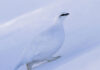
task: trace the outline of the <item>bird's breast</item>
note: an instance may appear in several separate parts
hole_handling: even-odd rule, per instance
[[[33,40],[33,45],[31,46],[39,48],[36,50],[40,52],[38,58],[40,57],[40,58],[44,57],[48,56],[47,57],[55,53],[61,46],[64,40],[64,30],[62,26],[54,25],[56,26],[54,26],[43,32],[36,36]]]

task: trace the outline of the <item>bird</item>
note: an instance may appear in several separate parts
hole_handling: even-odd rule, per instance
[[[11,64],[13,67],[11,68],[10,66],[8,70],[18,70],[22,65],[26,64],[28,70],[31,70],[32,66],[32,64],[36,64],[34,63],[39,62],[46,60],[50,61],[51,60],[55,59],[55,57],[52,57],[61,47],[64,41],[65,37],[63,24],[62,24],[66,17],[67,16],[70,14],[64,11],[63,13],[62,11],[64,10],[56,8],[53,7],[55,6],[49,6],[51,7],[41,8],[33,12],[31,12],[27,14],[20,16],[19,17],[8,22],[4,24],[0,25],[0,52],[5,52],[9,51],[10,52],[6,54],[10,56],[12,57],[11,58],[14,58],[14,66]],[[3,68],[4,68],[3,66],[6,66],[0,64],[2,67]],[[7,62],[11,61],[9,56],[9,60]],[[48,8],[50,11],[52,12],[48,12]],[[17,56],[16,52],[19,53]],[[51,11],[51,10],[55,10],[56,11]],[[4,56],[7,57],[6,55]],[[17,47],[17,51],[16,49]],[[12,50],[14,51],[11,51]],[[14,56],[16,57],[13,57]]]
[[[64,36],[64,31],[63,24],[62,24],[65,18],[65,17],[69,15],[69,13],[63,13],[59,15],[55,25],[54,25],[46,30],[42,32],[33,39],[33,46],[34,46],[38,47],[34,49],[34,47],[30,49],[27,49],[27,51],[35,51],[36,53],[35,55],[34,52],[32,53],[29,52],[28,56],[27,54],[26,57],[27,55],[26,59],[30,60],[28,61],[23,62],[25,61],[23,61],[24,59],[23,57],[23,59],[21,63],[21,64],[18,65],[17,68],[24,64],[25,62],[27,65],[28,70],[31,70],[32,64],[34,64],[36,62],[45,60],[49,60],[49,58],[51,58],[53,54],[57,52],[61,47],[64,41],[65,35]],[[54,57],[53,59],[60,57],[58,56],[59,57]],[[16,68],[15,70],[17,70]],[[34,56],[31,56],[32,55]]]

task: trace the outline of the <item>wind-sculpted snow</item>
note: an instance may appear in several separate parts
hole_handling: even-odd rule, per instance
[[[0,40],[4,40],[4,41],[0,41],[0,65],[6,65],[4,66],[0,66],[0,69],[3,70],[11,70],[13,66],[16,66],[17,61],[20,59],[23,48],[23,46],[17,46],[16,44],[14,48],[13,45],[16,43],[7,39],[7,38],[11,35],[7,32],[14,33],[16,28],[22,28],[27,27],[29,27],[25,30],[25,31],[29,32],[33,28],[27,26],[30,24],[27,22],[33,22],[37,23],[41,22],[43,24],[40,24],[34,25],[35,32],[34,30],[33,33],[38,34],[38,32],[40,32],[47,29],[47,28],[51,27],[56,20],[55,18],[62,12],[66,10],[68,12],[70,12],[70,16],[64,21],[65,37],[66,37],[65,40],[64,44],[61,49],[55,56],[60,55],[63,57],[59,59],[53,62],[52,62],[45,64],[42,65],[36,68],[36,70],[67,70],[65,69],[72,70],[81,70],[79,69],[88,70],[100,70],[99,66],[100,64],[100,54],[99,50],[100,48],[98,48],[100,45],[100,19],[99,21],[100,15],[100,9],[99,11],[100,1],[98,0],[82,0],[84,1],[78,0],[60,0],[56,1],[52,4],[46,7],[42,8],[39,9],[35,11],[19,17],[9,22],[8,22],[1,26],[0,24]],[[9,41],[12,46],[12,47],[6,46],[7,44],[4,43],[7,42]],[[20,43],[22,41],[20,40],[19,42],[17,39],[20,39],[18,38],[15,39]],[[5,45],[5,47],[2,48],[1,44]],[[25,34],[24,36],[28,35],[29,37],[32,35]],[[45,22],[45,19],[49,21]],[[20,45],[22,45],[26,42],[24,42]],[[22,68],[20,69],[24,70],[26,69]],[[15,32],[19,32],[19,29],[18,31]],[[43,30],[40,29],[44,28],[43,29]],[[31,39],[29,38],[28,38],[26,39]],[[19,23],[24,23],[22,24]],[[49,23],[47,24],[44,23]],[[22,25],[24,24],[25,26]],[[6,38],[7,40],[5,41]],[[20,20],[21,18],[21,22]],[[21,39],[23,40],[25,39]],[[41,21],[42,20],[44,21]],[[14,23],[15,22],[17,23]]]
[[[64,57],[63,57],[60,59],[56,61],[42,65],[39,67],[32,70],[46,70],[44,69],[51,70],[62,70],[66,69],[73,70],[81,70],[79,69],[84,70],[96,70],[94,69],[99,70],[100,69],[99,64],[100,66],[100,55],[99,57],[100,53],[99,49],[100,51],[100,46],[96,46],[96,48],[90,51],[86,51],[84,52],[86,53],[82,54],[76,58],[76,55],[69,58],[68,56],[67,59]]]
[[[0,0],[0,23],[3,23],[8,21],[12,19],[21,15],[22,14],[24,14],[30,11],[32,11],[38,8],[40,8],[49,4],[49,3],[53,3],[51,2],[55,0],[41,0],[43,1],[37,0]]]
[[[100,56],[100,52],[96,52],[97,56],[87,56],[89,57],[83,55],[85,53],[86,53],[87,55],[90,50],[94,52],[98,49],[93,50],[95,49],[93,48],[99,47],[100,43],[100,22],[99,17],[100,19],[100,13],[99,15],[100,10],[98,8],[100,5],[99,6],[100,1],[98,0],[86,0],[82,1],[78,0],[74,1],[75,0],[69,0],[67,5],[66,6],[68,10],[69,10],[71,14],[70,15],[66,20],[64,25],[65,29],[65,33],[66,39],[62,48],[56,55],[62,55],[62,58],[54,62],[42,65],[38,68],[35,69],[38,70],[63,70],[63,69],[67,70],[65,69],[74,70],[72,69],[76,70],[80,70],[81,68],[85,66],[85,69],[88,70],[95,70],[95,69],[99,70],[100,69],[98,65],[100,64],[100,61],[98,57],[96,61],[96,57],[99,56]],[[92,66],[95,64],[91,63],[93,62],[88,60],[92,58],[93,57],[95,57],[95,59],[91,59],[96,63],[98,64],[95,66]],[[78,58],[80,55],[83,56],[81,55],[85,56],[83,57],[88,59],[83,60],[81,59],[83,58],[79,58],[80,61],[79,60],[78,62]],[[85,64],[83,63],[84,61],[86,65],[87,64],[90,62],[90,64],[86,66],[81,64]],[[80,62],[81,66],[75,65],[79,62]],[[77,56],[77,60],[75,63],[74,60]],[[72,62],[73,65],[72,66],[70,62]],[[70,63],[69,65],[67,64]],[[65,64],[64,66],[62,65]],[[90,54],[92,55],[92,53]],[[93,69],[91,68],[93,67]]]
[[[62,7],[62,3],[61,5],[55,5],[53,3],[53,7],[52,5],[46,6],[48,7],[41,8],[37,10],[21,16],[10,21],[4,24],[1,24],[0,27],[0,57],[1,55],[0,62],[1,62],[0,65],[1,65],[0,69],[5,70],[18,70],[21,65],[26,64],[33,60],[42,60],[46,59],[52,55],[62,46],[64,39],[64,30],[62,25],[63,21],[64,21],[62,17],[59,17],[62,13],[67,11],[63,10],[63,9],[64,8],[59,8],[60,6]]]

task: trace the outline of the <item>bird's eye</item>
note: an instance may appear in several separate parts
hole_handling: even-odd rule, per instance
[[[59,16],[68,16],[70,14],[68,13],[64,13]]]

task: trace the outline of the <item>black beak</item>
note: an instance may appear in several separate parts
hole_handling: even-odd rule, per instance
[[[64,13],[60,15],[60,17],[63,16],[67,16],[71,13]]]

